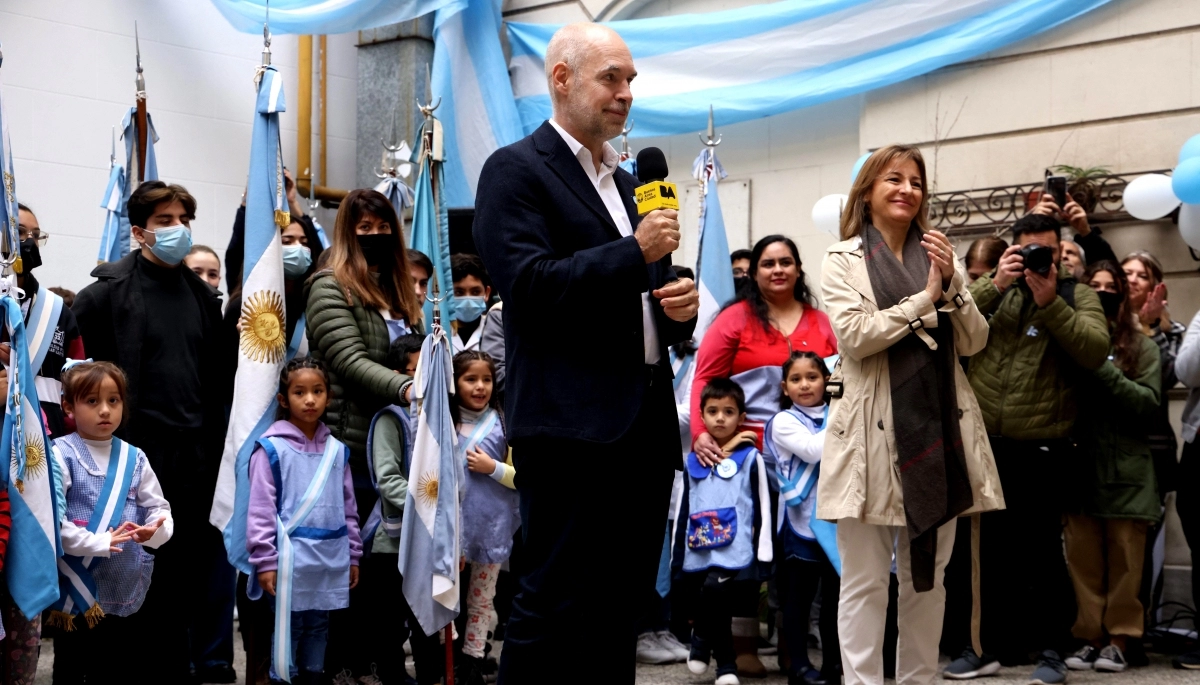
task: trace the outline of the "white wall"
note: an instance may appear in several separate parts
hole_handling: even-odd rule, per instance
[[[197,220],[193,223],[194,241],[224,252],[245,184],[255,92],[252,80],[261,55],[261,36],[236,32],[208,0],[171,1],[135,0],[5,0],[0,6],[0,34],[4,55],[0,78],[13,149],[18,197],[36,211],[41,227],[51,235],[36,275],[43,284],[78,290],[92,281],[89,272],[95,266],[104,214],[99,204],[107,182],[111,132],[134,102],[134,23],[137,19],[150,112],[161,141],[155,147],[161,178],[185,185],[198,199]],[[328,185],[351,188],[354,180],[356,59],[355,33],[328,39]],[[294,168],[296,152],[297,38],[277,35],[272,44],[273,62],[283,76],[289,111],[282,115],[282,141],[286,163]],[[124,161],[123,142],[118,141],[118,158]]]

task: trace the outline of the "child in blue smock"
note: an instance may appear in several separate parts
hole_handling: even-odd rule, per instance
[[[496,366],[490,354],[475,350],[468,350],[457,353],[453,360],[455,389],[451,404],[458,436],[458,449],[463,455],[467,472],[463,485],[461,540],[468,581],[463,652],[467,682],[481,682],[488,631],[493,629],[497,621],[497,614],[493,603],[500,566],[511,556],[513,537],[519,525],[519,497],[514,485],[515,471],[509,458],[503,423],[494,389]]]
[[[247,548],[257,576],[247,595],[258,600],[263,590],[275,597],[275,631],[272,642],[271,679],[315,684],[321,681],[329,626],[329,611],[349,607],[349,590],[357,585],[362,547],[347,447],[332,436],[322,419],[329,397],[327,372],[322,362],[306,357],[287,362],[280,374],[277,417],[282,418],[267,428],[250,457],[250,492],[247,520]]]
[[[825,435],[825,423],[828,411],[825,395],[825,384],[830,374],[824,361],[815,352],[793,352],[782,368],[781,411],[768,423],[764,432],[764,447],[774,458],[780,493],[777,511],[780,555],[776,577],[783,616],[783,635],[790,660],[789,685],[841,682],[841,668],[837,624],[840,578],[813,531],[817,482]],[[819,585],[822,590],[820,628],[823,660],[819,673],[808,659],[807,642],[810,610]]]
[[[700,406],[705,429],[722,447],[723,459],[713,464],[704,463],[693,451],[686,458],[686,516],[680,516],[681,533],[685,535],[683,571],[701,585],[688,663],[691,673],[704,674],[712,658],[717,661],[715,685],[738,685],[736,657],[731,629],[733,601],[739,586],[761,583],[773,558],[768,474],[752,431],[737,432],[746,417],[745,393],[736,382],[726,378],[713,378],[702,391]]]

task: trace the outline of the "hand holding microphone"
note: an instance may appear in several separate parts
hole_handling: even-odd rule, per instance
[[[656,262],[679,248],[680,236],[677,193],[674,184],[664,182],[668,169],[663,151],[651,146],[638,152],[637,159],[638,178],[644,184],[635,190],[639,213],[644,217],[638,226],[634,235],[647,263]]]

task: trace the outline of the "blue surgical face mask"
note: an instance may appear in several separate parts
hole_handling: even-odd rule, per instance
[[[297,244],[283,246],[282,251],[283,264],[285,277],[294,279],[304,275],[309,269],[312,262],[310,249],[306,246]]]
[[[155,243],[149,246],[150,251],[162,261],[172,266],[178,265],[189,253],[193,245],[191,233],[189,228],[183,224],[146,231],[155,237]]]
[[[455,304],[455,319],[461,322],[471,322],[480,318],[487,308],[487,300],[481,296],[455,296],[454,300]]]

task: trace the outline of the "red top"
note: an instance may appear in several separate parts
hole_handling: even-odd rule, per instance
[[[755,315],[749,302],[743,301],[722,311],[706,331],[695,360],[696,368],[691,392],[690,411],[693,440],[706,431],[700,413],[700,396],[709,379],[720,377],[728,378],[746,371],[766,366],[781,367],[793,351],[811,351],[824,358],[837,354],[837,341],[826,314],[806,304],[800,321],[790,336],[786,337],[773,327],[765,329]]]

